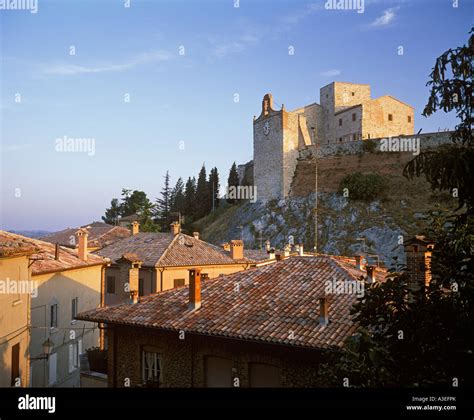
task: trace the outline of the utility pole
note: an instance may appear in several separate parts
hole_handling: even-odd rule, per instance
[[[215,182],[213,179],[212,188],[212,211],[216,210],[215,209]]]
[[[315,161],[315,196],[314,219],[314,253],[316,254],[318,251],[318,166],[319,144],[316,138],[316,131],[315,127],[310,127],[313,135],[313,140],[316,146]]]

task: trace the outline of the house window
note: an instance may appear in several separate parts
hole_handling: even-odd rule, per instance
[[[411,116],[409,116],[407,117],[408,123],[411,123],[412,119]]]
[[[58,324],[58,305],[56,304],[54,304],[50,306],[50,328],[57,328]]]
[[[201,280],[205,280],[209,279],[209,274],[207,273],[202,273],[201,276]]]
[[[174,283],[173,287],[177,287],[184,286],[185,284],[185,279],[174,279]]]
[[[351,95],[354,96],[355,96],[355,92],[351,92]]]
[[[161,384],[162,374],[162,366],[161,359],[160,355],[156,352],[150,351],[142,351],[142,377],[143,383],[149,386],[158,386]]]
[[[352,115],[352,121],[356,121],[356,115],[354,112]]]
[[[78,312],[78,297],[76,297],[72,299],[71,304],[71,320],[75,320],[75,318]]]
[[[339,141],[342,142],[342,137],[341,138],[340,136]]]
[[[143,278],[139,278],[139,296],[143,296],[144,294],[144,282]]]
[[[388,119],[389,121],[393,121],[393,115],[392,114],[388,114]]]
[[[113,276],[107,276],[107,293],[114,294],[115,292],[115,277]]]
[[[18,343],[11,347],[11,386],[18,386],[17,382],[20,377],[20,344]]]
[[[342,119],[339,119],[339,126],[342,126]]]
[[[80,364],[80,355],[82,352],[82,340],[77,340],[77,341],[71,344],[69,344],[69,373],[70,373],[79,368]]]

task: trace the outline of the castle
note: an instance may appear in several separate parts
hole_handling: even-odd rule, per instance
[[[259,200],[287,198],[289,194],[300,151],[312,146],[345,143],[369,139],[414,134],[414,108],[407,104],[391,96],[387,95],[375,99],[371,98],[370,85],[338,82],[334,82],[320,89],[320,104],[314,103],[292,111],[287,111],[283,104],[280,110],[274,110],[272,94],[267,94],[263,97],[261,114],[258,118],[254,117],[253,128],[254,163],[253,174]]]

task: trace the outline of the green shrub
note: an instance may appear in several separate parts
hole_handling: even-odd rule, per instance
[[[381,175],[374,173],[366,174],[366,175],[359,172],[354,172],[347,175],[341,180],[340,187],[342,193],[347,188],[350,200],[356,200],[371,201],[381,196],[386,187],[386,181]]]
[[[364,152],[372,153],[376,150],[377,144],[374,140],[364,140],[362,143],[362,148]]]

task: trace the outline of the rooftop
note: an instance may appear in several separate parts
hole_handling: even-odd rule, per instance
[[[35,260],[32,265],[32,275],[38,275],[53,272],[104,264],[103,258],[92,254],[88,254],[88,258],[86,262],[79,258],[76,250],[67,247],[59,246],[59,259],[55,260],[55,245],[41,240],[30,238],[0,230],[0,255],[12,255],[11,253],[21,249],[29,249],[32,254],[30,259]]]
[[[291,257],[275,263],[215,278],[201,281],[201,294],[202,308],[194,311],[188,309],[188,286],[180,287],[141,298],[139,303],[100,308],[79,314],[77,318],[83,320],[175,331],[183,330],[191,333],[313,348],[323,348],[334,345],[341,346],[346,338],[354,332],[356,328],[351,318],[350,309],[357,299],[355,294],[327,294],[327,280],[361,282],[365,272],[357,269],[352,259],[321,255],[313,256]],[[319,298],[325,296],[329,299],[329,323],[326,327],[319,324]],[[384,272],[377,273],[377,281],[384,279]]]
[[[94,222],[88,225],[81,226],[81,228],[87,228],[88,232],[88,248],[101,248],[120,239],[126,238],[132,234],[129,229],[119,226],[114,226],[100,222]],[[61,231],[53,233],[39,239],[55,244],[56,243],[65,246],[73,247],[77,245],[76,243],[75,232],[80,228],[68,228]]]
[[[118,261],[124,254],[135,254],[143,262],[143,266],[153,267],[176,266],[188,266],[221,265],[243,263],[251,263],[262,257],[261,252],[253,253],[248,251],[244,251],[244,258],[240,260],[233,260],[228,252],[219,247],[201,240],[182,233],[175,236],[171,233],[160,233],[142,232],[130,237],[120,240],[100,250],[96,251],[97,254],[108,258],[114,263]]]

